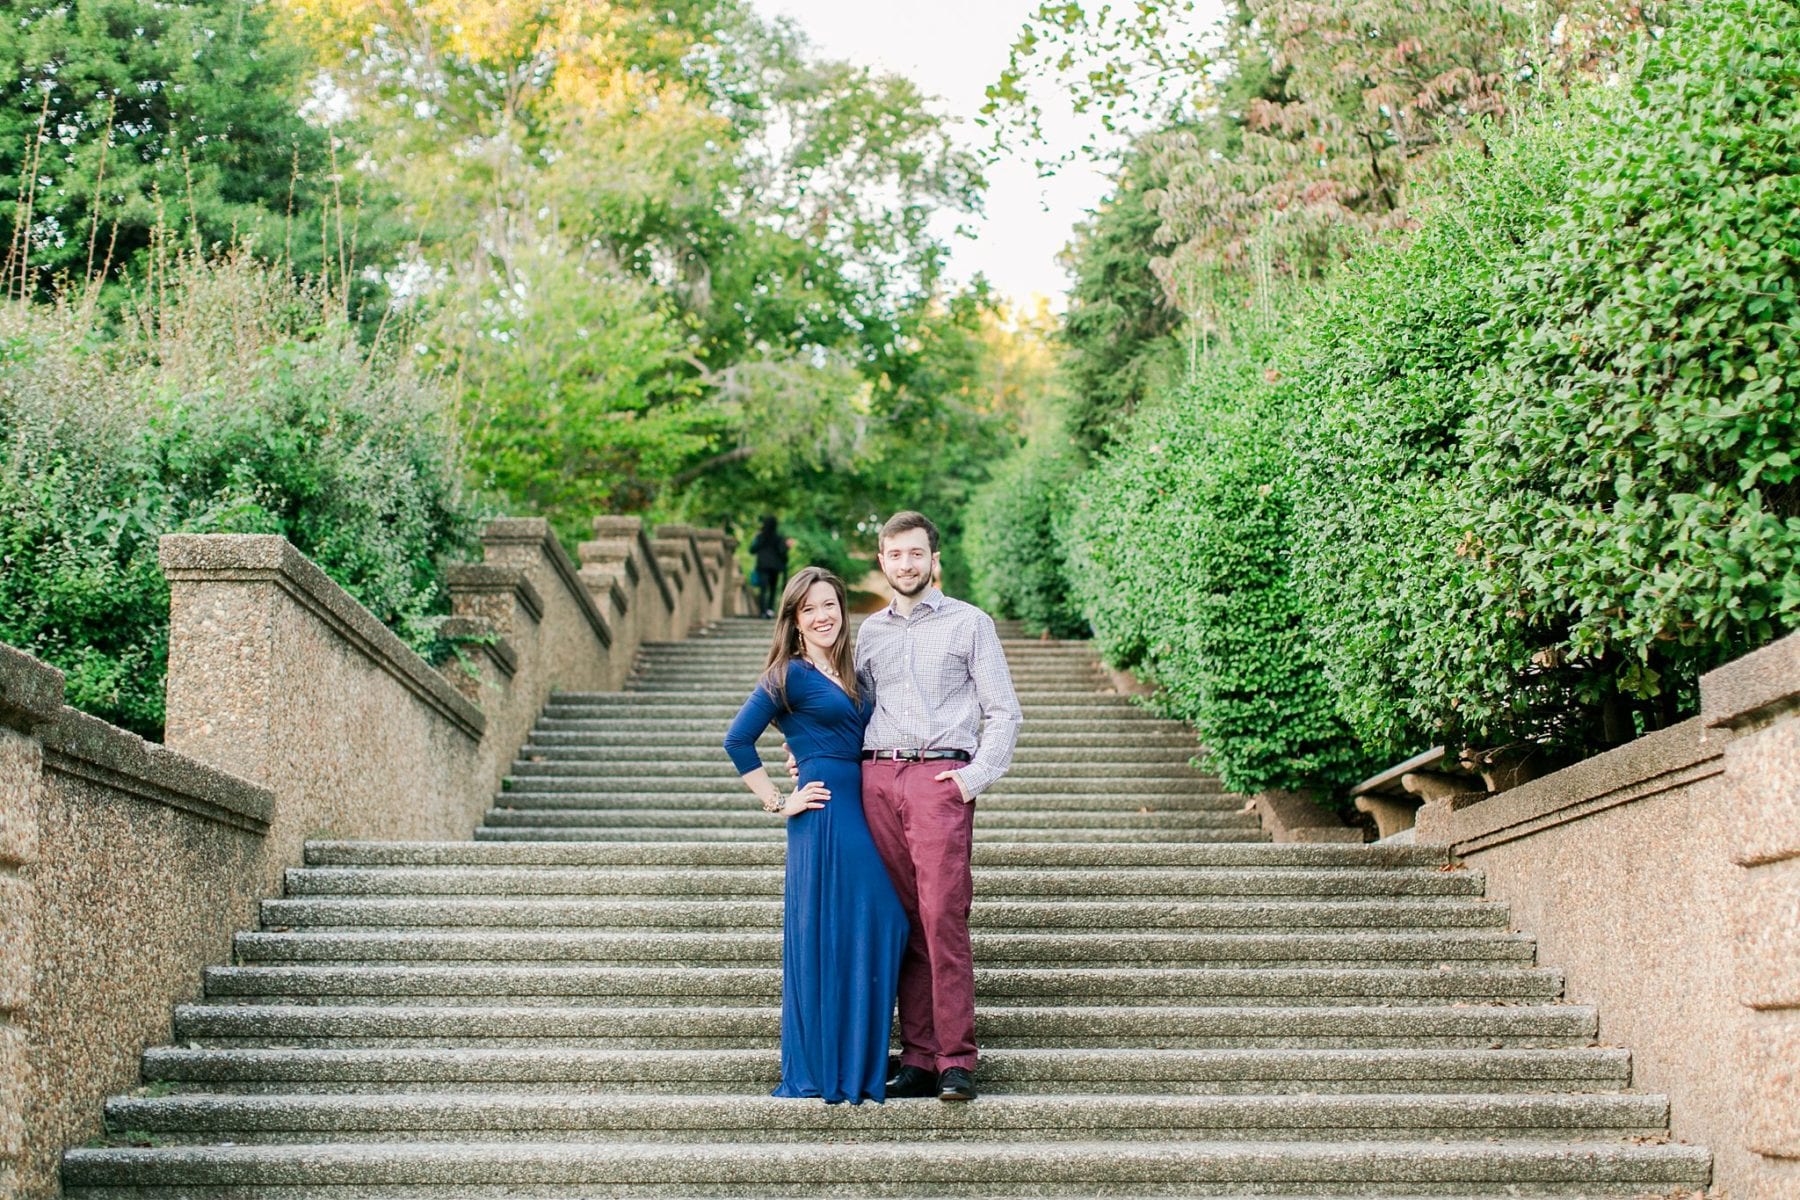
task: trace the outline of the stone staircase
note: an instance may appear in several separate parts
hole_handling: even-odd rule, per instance
[[[144,1055],[145,1088],[108,1104],[109,1144],[69,1152],[63,1174],[68,1197],[1029,1196],[1657,1196],[1704,1186],[1711,1161],[1703,1149],[1668,1143],[1666,1100],[1631,1090],[1628,1052],[1595,1044],[1596,1011],[1559,1002],[1561,983],[1472,874],[1414,847],[1267,844],[1238,801],[1189,764],[1191,735],[1110,693],[1083,643],[1007,641],[1027,721],[1012,773],[979,801],[974,916],[983,1097],[972,1106],[913,1100],[853,1107],[773,1100],[779,992],[781,825],[757,811],[718,748],[724,727],[755,678],[770,626],[740,618],[684,642],[646,647],[628,692],[556,696],[484,824],[471,843],[315,843],[227,966],[207,971],[204,1002],[177,1009],[174,1045]],[[764,751],[779,770],[779,736]]]

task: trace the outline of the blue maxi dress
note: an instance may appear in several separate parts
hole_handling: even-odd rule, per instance
[[[900,965],[910,926],[870,834],[862,806],[860,757],[872,702],[853,703],[845,692],[810,664],[797,659],[788,670],[785,708],[760,683],[731,724],[723,745],[741,775],[763,765],[755,741],[772,722],[783,732],[799,764],[798,786],[821,780],[831,792],[825,806],[786,819],[780,1082],[773,1096],[821,1098],[828,1102],[884,1101],[891,1029]]]

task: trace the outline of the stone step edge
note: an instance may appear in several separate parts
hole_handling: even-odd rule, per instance
[[[1227,1182],[1506,1183],[1566,1182],[1704,1184],[1710,1177],[1711,1154],[1691,1146],[1522,1141],[1500,1144],[1481,1142],[961,1142],[953,1156],[921,1155],[914,1146],[887,1143],[752,1143],[593,1145],[560,1143],[348,1144],[321,1143],[266,1147],[79,1149],[64,1155],[64,1183],[69,1186],[330,1185],[603,1183],[680,1184],[728,1179],[735,1184],[817,1184],[827,1162],[833,1189],[905,1179],[908,1185],[1026,1180],[1042,1185]]]
[[[1283,1024],[1329,1026],[1337,1033],[1386,1024],[1436,1030],[1459,1026],[1509,1026],[1540,1022],[1569,1026],[1569,1036],[1593,1038],[1598,1030],[1598,1009],[1591,1005],[1548,1003],[1505,1005],[1349,1005],[1329,1007],[1235,1006],[1019,1006],[987,1011],[988,1019],[1024,1026],[1036,1023],[1054,1031],[1084,1024],[1190,1026],[1197,1032],[1223,1033],[1219,1026],[1266,1028]],[[518,1021],[545,1027],[564,1022],[592,1028],[594,1010],[580,1006],[551,1006],[234,1004],[220,1002],[176,1005],[173,1024],[240,1021],[248,1023],[367,1020],[389,1029],[439,1020],[501,1022]],[[696,1005],[609,1008],[606,1015],[610,1027],[686,1022],[698,1027],[706,1022],[777,1024],[780,1010],[771,1006]]]
[[[536,1131],[610,1133],[705,1132],[707,1141],[733,1141],[746,1133],[849,1134],[1068,1132],[1092,1136],[1098,1124],[1110,1133],[1183,1130],[1276,1131],[1282,1139],[1346,1133],[1373,1126],[1417,1132],[1501,1136],[1522,1129],[1590,1139],[1667,1134],[1668,1099],[1658,1094],[1623,1092],[1223,1095],[1085,1094],[1078,1091],[1055,1094],[1000,1094],[971,1107],[895,1102],[892,1107],[833,1105],[729,1094],[639,1095],[574,1092],[501,1093],[439,1092],[337,1093],[186,1093],[164,1097],[114,1097],[104,1107],[108,1128],[196,1136],[226,1132],[251,1134]]]
[[[1092,843],[1077,849],[991,842],[975,845],[973,855],[979,866],[1014,859],[1040,859],[1048,866],[1068,866],[1070,859],[1092,858],[1110,867],[1129,865],[1120,859],[1165,859],[1191,857],[1244,860],[1241,866],[1280,865],[1273,860],[1291,860],[1286,866],[1353,867],[1364,869],[1435,869],[1448,865],[1447,851],[1435,848],[1373,845],[1277,844],[1220,847],[1182,844]],[[612,843],[602,846],[501,847],[468,841],[315,839],[306,842],[304,850],[307,866],[452,866],[472,862],[481,865],[539,865],[522,860],[535,858],[557,860],[547,865],[605,865],[630,860],[635,855],[650,855],[664,862],[695,851],[669,849],[667,843]],[[779,861],[783,852],[757,848],[739,851],[740,858]],[[386,855],[408,860],[400,862],[366,861]]]

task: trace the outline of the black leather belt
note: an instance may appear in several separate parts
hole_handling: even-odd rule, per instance
[[[863,761],[889,759],[901,761],[952,760],[967,762],[972,761],[972,756],[967,752],[959,750],[936,750],[899,749],[895,750],[865,750],[862,754]]]

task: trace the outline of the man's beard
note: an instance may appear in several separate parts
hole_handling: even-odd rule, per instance
[[[892,576],[884,573],[888,581],[898,594],[909,599],[915,598],[928,589],[931,583],[931,577],[929,573],[921,573],[917,585],[910,591],[905,588]]]

